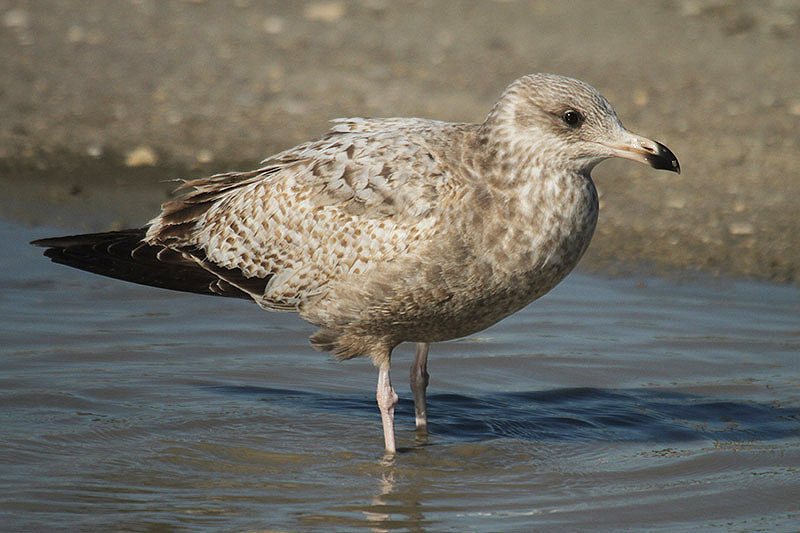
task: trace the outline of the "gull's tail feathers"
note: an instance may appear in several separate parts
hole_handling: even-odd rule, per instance
[[[44,255],[54,262],[108,277],[154,287],[201,294],[251,299],[251,294],[227,280],[203,267],[192,253],[143,242],[147,228],[138,228],[117,231],[40,239],[32,242],[33,245],[46,248]]]

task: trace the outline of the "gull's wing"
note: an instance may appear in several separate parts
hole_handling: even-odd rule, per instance
[[[451,124],[415,119],[345,119],[337,121],[331,131],[319,140],[306,143],[265,160],[260,169],[251,172],[223,174],[185,183],[193,189],[181,198],[164,204],[162,213],[150,223],[145,241],[179,251],[227,282],[250,294],[262,307],[278,310],[295,310],[302,301],[323,294],[329,282],[347,276],[357,276],[427,241],[435,227],[434,221],[450,179],[430,149],[430,141],[440,137]]]

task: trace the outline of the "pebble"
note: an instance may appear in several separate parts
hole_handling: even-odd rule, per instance
[[[278,34],[282,32],[284,28],[285,24],[285,20],[281,17],[275,16],[271,16],[266,18],[263,22],[262,26],[265,32],[272,35]]]
[[[154,150],[151,147],[142,145],[137,147],[126,154],[125,163],[127,167],[155,166],[158,161],[158,157]]]
[[[342,18],[346,11],[345,3],[336,1],[337,2],[317,2],[307,5],[304,10],[304,17],[309,20],[330,23],[336,22]]]
[[[755,229],[752,223],[744,221],[740,221],[738,222],[733,222],[729,225],[728,229],[731,235],[751,235],[755,233]]]

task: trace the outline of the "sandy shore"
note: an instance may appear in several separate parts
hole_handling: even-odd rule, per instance
[[[630,269],[644,265],[696,269],[796,283],[800,277],[799,149],[800,101],[800,7],[786,2],[707,1],[617,2],[389,2],[384,0],[283,2],[162,0],[33,2],[0,0],[0,187],[0,217],[79,230],[145,223],[175,184],[167,180],[250,166],[265,156],[325,132],[329,119],[342,116],[422,116],[444,120],[480,121],[503,88],[518,75],[543,70],[587,80],[609,98],[628,128],[660,140],[678,154],[684,173],[678,177],[627,162],[606,162],[594,172],[602,203],[601,221],[586,262],[596,267]]]

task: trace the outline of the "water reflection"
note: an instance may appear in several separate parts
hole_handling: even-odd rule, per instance
[[[387,453],[380,459],[379,464],[383,470],[380,474],[379,487],[378,491],[372,499],[370,507],[362,512],[368,522],[372,525],[371,530],[376,532],[383,533],[391,530],[388,524],[391,518],[391,513],[386,509],[389,505],[388,497],[394,490],[396,485],[394,468],[395,464],[396,454],[391,454]]]

